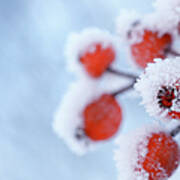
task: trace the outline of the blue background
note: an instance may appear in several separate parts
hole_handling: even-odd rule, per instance
[[[73,31],[80,31],[84,28],[94,26],[107,29],[114,33],[115,25],[114,20],[122,8],[130,9],[134,9],[142,13],[152,12],[152,0],[57,0],[0,0],[0,180],[117,180],[117,174],[113,157],[113,152],[114,146],[112,141],[103,145],[96,151],[88,154],[82,157],[75,156],[61,140],[57,138],[52,129],[53,114],[56,108],[67,89],[69,83],[73,81],[73,75],[68,73],[65,69],[66,60],[63,55],[63,50],[66,39],[69,33]],[[145,113],[144,108],[138,105],[140,99],[120,97],[124,113],[124,123],[121,132],[127,132],[151,120],[149,116]],[[120,63],[124,67],[128,67],[127,62],[122,60]],[[176,172],[176,180],[178,176]]]

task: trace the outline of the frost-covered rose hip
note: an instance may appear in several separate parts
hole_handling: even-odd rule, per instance
[[[177,143],[176,143],[170,135],[164,132],[160,132],[158,133],[153,133],[147,137],[146,141],[147,141],[145,146],[144,146],[146,153],[144,156],[143,152],[144,150],[141,145],[143,142],[139,142],[139,146],[137,152],[138,152],[137,167],[135,167],[136,174],[137,173],[145,172],[147,174],[148,180],[162,180],[166,179],[171,176],[174,171],[178,166],[180,161],[180,150]]]
[[[121,108],[114,97],[111,95],[107,94],[103,94],[100,98],[88,104],[83,112],[84,122],[84,129],[85,133],[88,137],[94,141],[104,140],[108,139],[114,135],[118,130],[122,120],[122,113]]]
[[[154,32],[150,30],[146,30],[146,28],[143,32],[143,33],[142,37],[139,37],[141,40],[132,44],[130,48],[132,57],[135,62],[139,67],[144,68],[145,68],[148,63],[153,62],[154,58],[162,58],[162,59],[166,58],[166,49],[170,47],[172,42],[172,38],[170,34],[167,33],[167,34],[160,35],[158,32]]]
[[[147,111],[151,116],[154,116],[163,120],[170,119],[175,119],[180,120],[180,58],[178,57],[176,58],[167,59],[163,60],[158,59],[157,58],[155,63],[148,64],[148,66],[145,70],[145,71],[140,77],[140,78],[135,85],[135,89],[139,92],[142,97],[142,104],[144,104]]]
[[[80,62],[81,62],[88,73],[93,77],[100,77],[106,70],[114,60],[115,58],[115,51],[111,45],[106,46],[108,47],[103,47],[103,44],[99,43],[92,43],[87,49],[79,58]],[[91,49],[92,49],[92,51],[88,50]]]
[[[107,31],[98,29],[99,28],[88,28],[81,31],[83,32],[77,33],[73,33],[69,36],[66,47],[65,52],[68,61],[68,69],[74,72],[78,75],[82,77],[86,75],[92,78],[96,78],[101,77],[106,70],[115,60],[117,56],[117,43],[118,45],[116,38]]]
[[[115,141],[119,148],[115,152],[115,159],[117,163],[117,167],[119,176],[119,180],[123,179],[124,180],[166,180],[172,175],[179,165],[180,161],[180,148],[177,142],[173,139],[180,131],[180,125],[174,129],[170,131],[156,123],[152,123],[154,124],[147,125],[137,130],[131,134],[122,135]]]
[[[61,101],[59,106],[56,111],[54,116],[53,127],[54,132],[56,133],[58,137],[62,139],[68,146],[72,151],[74,153],[78,155],[83,155],[92,150],[95,150],[98,142],[96,142],[90,139],[85,133],[84,128],[85,120],[83,114],[83,112],[88,105],[90,103],[95,100],[99,98],[102,93],[102,89],[98,87],[97,82],[85,77],[85,78],[76,81],[70,85],[68,90]]]

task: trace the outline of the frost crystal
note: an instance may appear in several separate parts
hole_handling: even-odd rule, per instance
[[[147,146],[148,140],[152,133],[157,133],[165,130],[162,127],[155,123],[156,124],[146,126],[140,129],[138,129],[133,133],[126,135],[121,135],[117,138],[116,143],[119,149],[115,150],[115,155],[114,157],[118,171],[118,180],[149,180],[149,175],[145,170],[144,171],[140,162],[143,161],[147,153]],[[138,169],[142,169],[139,172]]]
[[[146,67],[145,71],[140,77],[135,85],[135,89],[139,92],[142,97],[142,104],[145,105],[146,111],[152,116],[166,120],[167,119],[173,119],[168,115],[173,111],[179,112],[180,110],[179,100],[180,88],[180,57],[175,58],[162,60],[160,59],[155,59],[155,63],[149,63],[147,69]]]
[[[177,29],[177,26],[180,21],[180,0],[156,0],[154,4],[154,5],[156,9],[156,13],[159,18],[155,21],[160,20],[158,21],[161,22],[156,25],[159,26],[163,29],[171,28],[173,31],[173,29]],[[165,18],[164,19],[164,14],[167,17]]]

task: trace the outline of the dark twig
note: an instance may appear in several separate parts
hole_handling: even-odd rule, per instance
[[[180,53],[172,49],[169,49],[168,52],[168,54],[175,56],[180,56]]]
[[[180,125],[178,126],[170,132],[170,134],[173,138],[174,137],[178,134],[180,133]]]
[[[165,55],[169,55],[169,54],[173,56],[180,56],[180,53],[170,48],[172,47],[170,46],[166,48],[165,51]]]
[[[115,97],[116,96],[125,92],[133,88],[134,85],[136,81],[134,80],[131,84],[125,87],[124,87],[117,91],[111,94],[111,95]]]
[[[107,67],[107,71],[116,75],[124,77],[129,78],[134,80],[138,78],[138,76],[128,73],[122,72],[118,70],[115,70],[109,67],[108,69]]]

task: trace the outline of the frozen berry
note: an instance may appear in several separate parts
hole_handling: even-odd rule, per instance
[[[167,49],[171,46],[172,40],[172,39],[171,35],[167,33],[160,36],[158,33],[159,32],[153,32],[149,30],[144,30],[143,37],[142,35],[142,40],[139,42],[132,44],[130,48],[131,48],[131,53],[134,60],[139,67],[144,68],[147,66],[147,63],[153,62],[154,58],[162,58],[162,59],[166,58],[166,53]]]
[[[122,113],[121,108],[114,97],[111,95],[107,94],[103,94],[100,98],[91,103],[87,105],[83,113],[84,121],[84,130],[87,136],[94,141],[105,140],[113,136],[118,130],[122,120]]]
[[[146,150],[146,154],[144,156],[144,149],[140,148],[138,148],[138,157],[137,166],[139,168],[135,168],[135,171],[137,171],[141,173],[145,171],[148,175],[148,180],[161,180],[166,179],[172,175],[174,171],[178,166],[180,161],[180,150],[177,143],[176,143],[170,135],[164,132],[160,132],[158,133],[153,133],[148,137],[147,138],[147,145],[145,145]],[[138,146],[141,147],[143,146]]]
[[[96,78],[101,76],[106,70],[114,60],[115,58],[115,52],[114,48],[110,45],[106,47],[102,47],[104,46],[100,43],[97,43],[90,45],[86,52],[79,57],[80,61],[84,66],[86,70],[91,76]]]
[[[145,70],[141,75],[134,87],[139,92],[142,97],[142,104],[145,105],[146,110],[150,115],[162,120],[163,121],[174,119],[180,120],[180,76],[179,78],[180,72],[180,62],[179,64],[180,58],[178,57],[175,58],[171,58],[162,60],[163,59],[157,59],[156,58],[155,63],[150,63]]]

